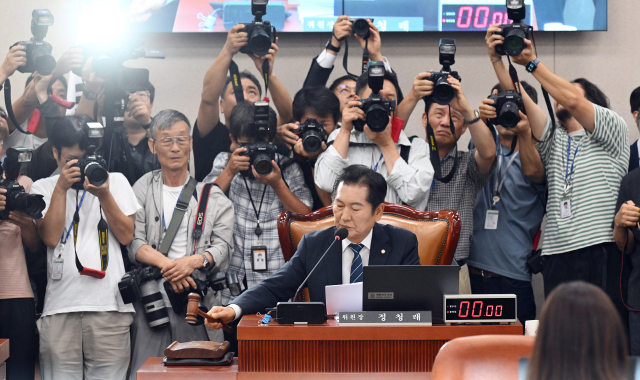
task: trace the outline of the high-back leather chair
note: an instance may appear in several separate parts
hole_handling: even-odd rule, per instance
[[[379,223],[384,224],[389,224],[409,230],[417,236],[420,261],[422,265],[450,265],[454,255],[460,233],[461,224],[458,213],[452,210],[447,210],[436,212],[425,212],[417,211],[409,207],[385,202],[384,213]],[[335,224],[331,205],[309,214],[299,214],[287,211],[280,213],[278,221],[278,232],[282,250],[285,261],[289,261],[295,252],[303,235],[310,232],[325,229]]]
[[[435,359],[431,380],[513,380],[518,379],[520,358],[531,356],[536,337],[517,335],[481,335],[469,337],[456,338],[446,343],[440,350]]]

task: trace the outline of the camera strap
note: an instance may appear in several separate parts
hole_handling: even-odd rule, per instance
[[[261,209],[266,191],[267,186],[265,183],[261,198],[259,208],[258,206],[257,210],[254,202],[252,198],[251,191],[249,187],[245,177],[243,175],[242,177],[249,196],[250,202],[254,210],[256,216],[257,224],[257,225],[254,232],[258,237],[259,240],[263,231],[260,226],[260,215]]]
[[[345,42],[345,51],[343,57],[343,66],[347,74],[352,80],[357,81],[359,76],[350,73],[347,67],[348,65],[348,59],[349,45],[348,38]],[[362,64],[362,73],[367,72],[369,59],[368,42],[368,38],[365,41],[365,47],[363,51]],[[338,39],[338,41],[343,41],[346,37],[341,38],[343,39]]]
[[[451,107],[449,107],[450,131],[456,144],[453,149],[455,150],[454,157],[454,163],[450,173],[443,177],[441,169],[441,162],[435,138],[435,134],[429,122],[429,112],[426,113],[427,117],[427,142],[430,146],[430,160],[434,169],[434,180],[437,180],[443,183],[447,183],[451,181],[457,169],[458,161],[457,142],[455,128],[451,115]]]
[[[244,96],[243,91],[239,69],[236,63],[232,59],[229,65],[229,71],[231,78],[231,83],[233,87],[234,92],[237,103],[244,102]]]
[[[4,83],[4,94],[6,111],[9,118],[11,122],[18,131],[24,134],[32,134],[31,132],[23,130],[17,120],[14,113],[12,105],[11,94],[11,84],[9,78],[7,78]]]
[[[167,256],[171,246],[179,228],[185,213],[187,211],[190,199],[197,185],[197,181],[191,176],[189,180],[183,189],[176,204],[172,218],[162,240],[159,250],[163,255]]]
[[[197,242],[202,235],[203,227],[206,216],[206,211],[208,203],[210,191],[213,184],[204,184],[202,189],[197,212],[192,233],[192,235],[194,242],[194,255],[197,248]]]
[[[72,225],[69,228],[73,230],[74,240],[74,244],[75,264],[79,274],[101,279],[105,277],[108,264],[108,225],[102,216],[102,209],[100,206],[100,220],[98,224],[98,233],[100,252],[101,270],[84,267],[80,262],[77,253],[77,247],[78,229],[80,221],[79,210],[80,210],[87,192],[85,189],[79,204],[78,199],[79,190],[76,189],[76,208],[74,213]],[[69,233],[67,233],[68,238]]]

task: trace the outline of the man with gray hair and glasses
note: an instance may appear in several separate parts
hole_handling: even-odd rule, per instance
[[[154,305],[155,309],[166,308],[167,314],[162,318],[145,313],[144,301],[135,302],[136,315],[131,327],[132,341],[131,380],[136,379],[136,372],[149,357],[163,356],[164,349],[174,341],[182,342],[210,340],[221,342],[222,334],[218,331],[206,329],[204,325],[190,325],[185,322],[185,309],[178,313],[174,310],[165,290],[178,294],[187,294],[197,287],[194,279],[204,280],[208,276],[225,271],[228,267],[233,245],[234,212],[232,203],[216,185],[198,183],[188,172],[189,160],[192,144],[190,134],[191,126],[186,116],[176,110],[163,110],[154,117],[150,129],[149,148],[158,158],[160,169],[147,173],[134,184],[133,190],[142,208],[136,215],[134,237],[128,248],[130,261],[139,267],[159,268],[161,275],[153,284],[140,283],[147,289],[154,288],[154,292],[144,291],[143,295],[159,291],[164,302]],[[203,300],[207,309],[221,305],[219,292],[209,289]]]

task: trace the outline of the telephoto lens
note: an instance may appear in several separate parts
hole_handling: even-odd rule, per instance
[[[156,281],[154,280],[149,280],[140,285],[140,292],[142,296],[142,302],[146,315],[149,326],[153,329],[158,329],[169,325],[169,319],[165,304]]]
[[[91,161],[86,164],[84,171],[84,175],[88,178],[91,185],[98,187],[102,185],[106,182],[108,178],[108,174],[107,170],[102,167],[97,161]]]
[[[496,109],[497,117],[489,120],[491,123],[496,124],[508,129],[515,128],[521,119],[519,114],[520,110],[524,112],[524,106],[521,95],[514,90],[505,90],[501,95],[493,94],[487,98],[494,101],[493,107]]]
[[[258,153],[253,161],[253,165],[257,173],[262,176],[270,174],[273,170],[273,167],[271,163],[271,159],[269,155],[265,153]]]

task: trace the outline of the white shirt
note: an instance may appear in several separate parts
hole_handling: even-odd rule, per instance
[[[352,263],[354,257],[354,253],[348,246],[353,243],[348,239],[344,239],[342,242],[342,280],[343,284],[350,284],[350,275]],[[368,265],[371,247],[372,235],[373,229],[371,229],[368,235],[361,242],[364,246],[360,252],[363,267]],[[228,307],[232,308],[235,313],[234,321],[242,316],[242,310],[237,304],[230,304]]]
[[[638,139],[637,143],[636,143],[639,156],[639,166],[640,164],[640,139]]]
[[[134,312],[133,305],[123,303],[118,287],[118,283],[125,273],[120,245],[111,228],[109,228],[108,264],[105,277],[101,279],[79,274],[75,264],[73,231],[69,236],[61,256],[64,260],[62,277],[59,281],[52,279],[52,269],[55,248],[47,247],[47,284],[43,316],[64,313],[89,311],[94,312],[112,311],[125,312]],[[89,268],[100,270],[100,254],[97,225],[100,220],[100,206],[98,198],[87,192],[79,212],[80,222],[78,227],[77,246],[77,254],[82,265]],[[120,210],[127,216],[133,215],[141,208],[131,187],[124,175],[115,172],[109,174],[109,188]],[[59,175],[35,181],[30,193],[43,195],[46,206],[43,215],[47,213]],[[76,206],[76,189],[69,189],[66,194],[65,229],[69,228],[72,222]],[[83,191],[78,191],[78,204],[82,196]]]
[[[354,256],[353,250],[349,248],[349,245],[353,243],[348,238],[343,240],[342,241],[342,280],[343,284],[350,284],[350,279],[352,263]],[[363,267],[368,265],[371,247],[372,235],[373,228],[369,233],[363,240],[360,244],[364,245],[360,252]]]
[[[346,160],[342,158],[333,145],[331,146],[319,156],[315,166],[314,181],[319,188],[331,193],[335,182],[341,171],[349,165],[358,164],[364,165],[378,172],[386,179],[388,187],[385,201],[397,204],[405,203],[411,207],[420,211],[425,210],[428,202],[431,184],[433,180],[434,170],[430,161],[429,148],[425,140],[416,137],[411,142],[402,130],[396,146],[400,154],[402,145],[411,147],[407,163],[400,157],[395,163],[391,172],[389,173],[380,148],[369,139],[364,132],[360,132],[353,129],[350,136],[350,143],[371,144],[366,146],[350,146]],[[340,130],[336,129],[330,135],[327,141],[334,141]]]
[[[37,148],[48,140],[47,138],[40,138],[32,134],[25,134],[21,132],[16,128],[9,136],[6,143],[6,148],[16,148],[20,147],[29,149],[33,150]],[[21,125],[21,128],[26,131],[28,124],[30,119]]]
[[[332,54],[328,53],[326,49],[323,50],[316,60],[319,65],[320,66],[327,69],[331,69],[333,66],[337,55]],[[386,72],[393,72],[387,58],[383,56],[383,61],[385,68]]]
[[[183,188],[183,186],[175,187],[170,187],[163,184],[163,193],[162,198],[164,222],[165,224],[163,230],[168,228],[172,220],[176,205]],[[168,253],[168,259],[175,260],[185,256],[187,251],[188,235],[188,219],[185,215],[182,220]]]

